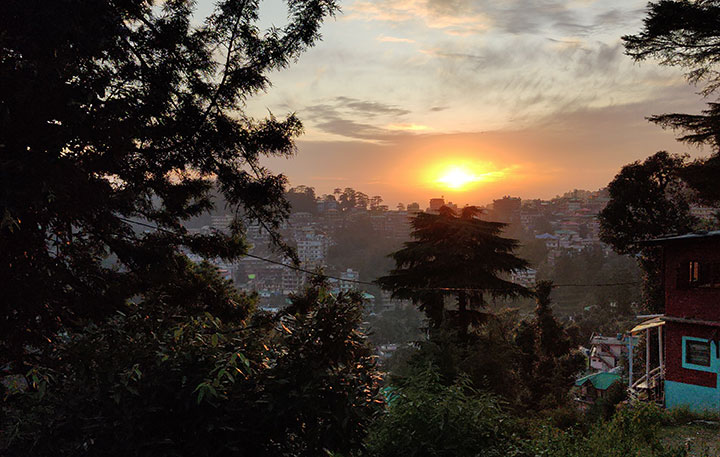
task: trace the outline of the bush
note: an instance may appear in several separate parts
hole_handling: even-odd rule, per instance
[[[414,374],[396,389],[398,396],[388,407],[386,413],[373,424],[366,442],[367,455],[372,457],[439,456],[457,457],[496,456],[525,456],[524,444],[516,434],[510,418],[504,413],[495,397],[475,390],[465,377],[450,387],[443,384],[436,368],[428,368]]]
[[[583,418],[581,412],[573,405],[569,405],[558,408],[549,412],[549,417],[552,425],[557,428],[563,430],[574,428],[581,424]]]
[[[682,457],[688,455],[684,449],[670,449],[662,445],[659,438],[659,430],[664,414],[662,410],[655,405],[643,403],[619,410],[610,421],[599,422],[584,436],[576,431],[564,432],[555,428],[549,427],[542,428],[535,440],[530,443],[535,455],[541,456],[564,457],[625,457],[629,456],[666,457]]]
[[[177,321],[149,318],[153,310],[141,303],[135,313],[120,316],[71,336],[57,358],[59,369],[42,396],[42,372],[31,377],[41,379],[31,393],[15,395],[0,405],[0,456],[62,456],[95,455],[124,457],[136,455],[171,456],[210,456],[317,457],[328,451],[346,454],[362,445],[369,422],[381,409],[382,402],[376,397],[379,379],[371,349],[358,329],[362,319],[363,299],[355,293],[333,296],[320,286],[295,297],[283,315],[271,316],[255,312],[249,322],[237,321],[226,322],[207,313],[191,317],[177,313]]]

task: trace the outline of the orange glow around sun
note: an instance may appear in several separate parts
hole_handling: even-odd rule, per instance
[[[477,177],[467,168],[460,166],[453,166],[446,169],[437,180],[437,182],[451,189],[461,189],[472,183],[477,181]]]
[[[433,166],[429,173],[431,183],[440,188],[457,191],[461,191],[468,190],[482,183],[493,182],[505,178],[507,174],[507,170],[494,170],[492,164],[486,163],[477,163],[466,161],[449,161],[442,164]]]

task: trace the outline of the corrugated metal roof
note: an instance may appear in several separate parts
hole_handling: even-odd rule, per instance
[[[650,319],[643,322],[634,327],[630,332],[632,334],[638,333],[647,329],[658,327],[664,325],[663,317],[656,317],[651,319]]]
[[[615,382],[621,380],[621,376],[616,373],[603,372],[599,372],[581,378],[575,381],[575,386],[583,386],[586,382],[590,381],[595,388],[599,390],[606,390]]]
[[[660,244],[668,242],[681,241],[687,241],[691,240],[708,238],[713,237],[720,237],[720,230],[713,231],[700,231],[677,235],[670,235],[654,239],[641,242],[643,244]]]

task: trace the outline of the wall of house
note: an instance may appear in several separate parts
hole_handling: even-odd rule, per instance
[[[679,382],[717,389],[717,372],[705,371],[683,368],[683,337],[686,336],[711,340],[717,339],[715,331],[712,327],[683,324],[672,322],[666,322],[665,326],[665,380],[670,381]],[[711,350],[711,359],[716,357],[716,352]]]
[[[678,274],[688,274],[688,270],[685,266],[692,261],[720,263],[720,239],[714,238],[707,239],[669,243],[664,250],[665,272],[664,276],[665,284],[666,306],[665,314],[669,316],[720,321],[720,288],[708,287],[684,288],[678,289]]]
[[[718,411],[720,407],[720,387],[718,383],[718,374],[720,370],[720,359],[717,353],[717,332],[713,327],[666,322],[665,327],[665,361],[666,365],[665,374],[665,405],[668,409],[683,407],[695,412],[710,411]],[[709,367],[701,367],[689,368],[683,361],[683,337],[697,338],[711,341],[711,363]]]
[[[667,409],[686,408],[694,412],[716,412],[718,409],[718,399],[717,390],[706,387],[689,384],[675,382],[665,380],[665,406]]]
[[[720,363],[717,346],[720,342],[720,327],[666,321],[665,327],[665,403],[667,408],[686,407],[694,411],[715,410],[720,410],[720,387],[719,383]],[[690,262],[698,262],[702,264],[720,264],[720,238],[706,238],[689,241],[679,241],[668,243],[664,249],[664,282],[666,302],[665,312],[666,316],[720,322],[720,287],[692,287],[687,281],[690,275]],[[683,348],[686,340],[695,338],[711,342],[710,367],[693,365],[684,360]]]

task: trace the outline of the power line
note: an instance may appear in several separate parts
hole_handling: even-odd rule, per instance
[[[612,286],[633,285],[643,284],[641,281],[633,281],[631,282],[627,282],[605,283],[583,284],[553,284],[553,288],[568,287],[608,287]]]
[[[376,286],[376,284],[371,282],[357,280],[351,279],[345,279],[328,275],[315,271],[308,270],[294,265],[288,264],[282,262],[269,259],[252,254],[246,252],[245,256],[266,262],[282,266],[286,268],[301,272],[312,275],[329,279],[333,279],[345,282],[350,282],[359,284],[370,285]]]
[[[265,262],[277,265],[300,272],[318,277],[351,283],[373,286],[377,286],[377,283],[351,279],[346,279],[329,275],[315,271],[308,270],[299,266],[285,263],[248,253],[247,252],[244,256]],[[425,288],[419,287],[407,287],[406,289],[421,291],[478,292],[507,291],[512,289],[501,288],[497,289],[489,288],[465,288],[443,287],[429,287]],[[552,288],[577,287],[606,287],[643,284],[639,281],[633,281],[631,282],[599,283],[589,284],[553,284]],[[118,217],[121,221],[150,228],[170,234],[175,235],[180,235],[173,231],[149,224],[120,217]]]

